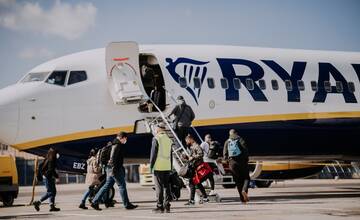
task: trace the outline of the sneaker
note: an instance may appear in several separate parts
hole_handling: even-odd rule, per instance
[[[137,205],[135,205],[131,203],[129,205],[125,207],[125,208],[129,210],[135,209],[139,206]]]
[[[56,206],[52,204],[51,206],[50,204],[50,210],[48,211],[52,212],[55,212],[60,211],[60,208],[54,207]]]
[[[103,209],[99,208],[99,204],[92,203],[91,206],[92,208],[98,211],[101,211]]]
[[[34,201],[33,204],[36,211],[40,211],[40,207],[41,203],[40,201]]]
[[[202,202],[205,203],[209,202],[209,198],[204,198],[203,197]]]
[[[80,210],[81,209],[87,210],[89,208],[87,207],[86,207],[84,203],[81,203],[79,206]]]
[[[115,204],[114,201],[108,201],[110,202],[105,202],[104,204],[106,208],[113,207],[114,207]]]
[[[168,206],[165,206],[165,211],[166,213],[170,213],[170,205],[166,205]]]
[[[244,191],[241,192],[241,193],[244,199],[243,203],[244,202],[245,203],[249,202],[249,199],[247,193]]]
[[[213,190],[212,189],[209,193],[209,196],[215,196],[216,194],[217,193]]]
[[[194,205],[195,205],[195,201],[193,200],[189,200],[188,202],[183,205],[189,206]]]
[[[164,213],[164,208],[162,207],[157,207],[151,211],[154,213]]]

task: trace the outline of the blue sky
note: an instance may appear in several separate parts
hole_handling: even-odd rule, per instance
[[[96,48],[103,47],[109,42],[114,41],[131,40],[146,44],[157,43],[225,44],[247,46],[353,51],[360,51],[360,0],[270,0],[206,1],[200,0],[192,1],[184,0],[180,1],[162,0],[142,1],[134,0],[130,1],[112,0],[105,1],[65,0],[45,1],[47,0],[28,1],[0,0],[0,88],[14,83],[30,69],[43,62],[60,56],[79,51]]]

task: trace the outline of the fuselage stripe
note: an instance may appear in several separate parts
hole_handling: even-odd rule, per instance
[[[360,118],[360,112],[324,112],[320,113],[299,113],[289,114],[267,115],[249,116],[233,117],[225,118],[207,119],[195,120],[192,125],[196,127],[205,126],[228,125],[232,124],[245,123],[254,123],[259,122],[280,121],[299,120],[314,119],[325,119],[348,118]],[[81,140],[82,139],[100,137],[105,136],[114,135],[121,131],[133,132],[134,126],[130,125],[126,126],[111,128],[80,132],[48,138],[16,144],[12,146],[20,150],[25,150],[42,146],[69,141]]]

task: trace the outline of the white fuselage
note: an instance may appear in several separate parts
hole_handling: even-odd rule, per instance
[[[331,119],[360,119],[360,92],[359,73],[352,64],[360,64],[360,53],[342,52],[314,51],[226,46],[162,45],[148,45],[140,47],[140,54],[150,54],[156,57],[162,72],[166,89],[175,96],[182,95],[195,112],[196,118],[192,125],[197,127],[226,126],[226,130],[233,124],[239,124],[280,121]],[[113,135],[122,130],[132,132],[136,120],[144,118],[144,113],[138,111],[138,103],[115,105],[108,89],[108,80],[105,63],[105,49],[97,49],[73,54],[49,61],[34,68],[30,72],[51,72],[55,70],[75,71],[84,70],[87,74],[87,80],[70,85],[58,86],[43,81],[33,82],[19,82],[0,91],[0,141],[14,146],[21,150],[27,150],[66,142]],[[311,90],[311,81],[317,82],[320,90],[323,86],[319,74],[329,73],[331,87],[336,85],[332,67],[336,69],[346,81],[354,84],[355,89],[350,95],[340,92],[328,92],[324,95]],[[232,84],[231,71],[237,76],[243,77],[264,72],[260,77],[266,84],[266,88],[258,91],[249,90],[243,80],[239,90],[228,91]],[[297,94],[287,90],[283,79],[280,75],[286,73],[291,77],[295,64],[297,68],[293,71],[303,71],[301,76],[305,89]],[[195,75],[195,68],[199,66],[200,76],[206,66],[206,74],[201,85],[201,91],[195,87],[188,69],[192,66]],[[186,78],[194,95],[180,85],[173,77],[174,73]],[[167,95],[168,106],[164,112],[168,114],[175,104]],[[225,89],[221,87],[221,78],[228,78],[229,89]],[[207,78],[213,78],[216,88],[209,88]],[[177,62],[180,57],[192,60],[186,60],[170,67],[170,62]],[[272,80],[277,80],[278,90],[272,89]],[[256,88],[260,85],[256,76],[253,81]],[[191,64],[192,61],[201,61],[203,64]],[[344,91],[349,85],[342,85]],[[316,96],[321,100],[314,101]]]

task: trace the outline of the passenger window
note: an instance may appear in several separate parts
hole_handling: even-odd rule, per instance
[[[67,75],[67,71],[53,71],[49,77],[46,82],[50,84],[58,85],[60,86],[64,86],[65,84],[66,77]]]
[[[246,81],[246,86],[249,91],[254,90],[254,82],[251,78],[247,78]]]
[[[348,82],[348,86],[349,92],[354,93],[355,91],[355,84],[352,82]]]
[[[226,78],[222,78],[221,81],[221,87],[224,89],[228,89],[229,85],[228,84],[228,80]]]
[[[326,92],[331,92],[331,85],[329,81],[324,81],[324,87]]]
[[[215,87],[215,83],[213,78],[207,78],[208,87],[211,89],[214,89]]]
[[[85,71],[71,71],[70,74],[68,82],[68,85],[74,84],[80,82],[87,80],[87,75]]]
[[[261,79],[260,81],[259,79],[259,86],[261,90],[265,90],[266,89],[266,85],[265,80]]]
[[[293,90],[292,86],[292,82],[289,80],[285,80],[285,86],[287,91],[292,91]]]
[[[304,81],[300,80],[298,80],[297,83],[298,88],[300,91],[304,91],[305,89]]]
[[[194,87],[197,88],[201,88],[201,82],[199,77],[194,77],[193,81],[194,79]]]
[[[236,78],[233,79],[234,88],[237,90],[241,89],[241,83],[240,79]]]
[[[272,88],[274,90],[278,90],[279,88],[277,80],[271,80]]]
[[[181,88],[186,88],[187,86],[187,81],[185,77],[179,77],[179,83]]]
[[[312,91],[318,91],[318,86],[316,81],[311,81],[311,85]]]
[[[342,93],[343,91],[343,85],[341,81],[336,81],[336,88],[337,92]]]

